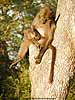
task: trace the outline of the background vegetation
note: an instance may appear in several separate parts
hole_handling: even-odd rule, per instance
[[[40,8],[45,5],[49,5],[51,6],[54,13],[56,12],[56,10],[57,0],[0,0],[0,100],[24,100],[24,98],[30,98],[31,88],[31,86],[29,78],[29,70],[28,53],[27,54],[25,58],[12,69],[9,69],[9,67],[11,63],[15,58],[19,49],[21,43],[23,38],[23,31],[29,27],[30,27],[31,24],[34,17]],[[71,98],[74,95],[70,95]],[[75,100],[73,99],[67,99],[70,100]]]

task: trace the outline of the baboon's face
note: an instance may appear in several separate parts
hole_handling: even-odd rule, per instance
[[[43,7],[45,8],[41,8],[39,12],[36,16],[36,17],[39,21],[41,23],[45,23],[48,19],[49,21],[50,16],[52,16],[52,12],[50,8],[48,7]]]

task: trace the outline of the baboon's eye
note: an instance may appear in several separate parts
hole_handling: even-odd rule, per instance
[[[39,18],[41,18],[41,16],[39,14]]]
[[[52,24],[52,21],[50,21],[50,28]]]
[[[47,21],[47,20],[46,18],[43,23],[44,25]]]

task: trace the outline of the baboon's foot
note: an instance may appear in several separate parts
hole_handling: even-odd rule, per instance
[[[48,83],[51,84],[52,84],[53,80],[53,77],[49,76],[49,78]]]
[[[35,62],[36,64],[40,64],[41,62],[41,58],[37,57],[35,59],[36,61]]]

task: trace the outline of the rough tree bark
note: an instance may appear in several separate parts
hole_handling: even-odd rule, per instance
[[[52,84],[48,84],[48,80],[50,71],[51,59],[52,51],[49,49],[48,49],[43,57],[41,64],[37,65],[36,66],[34,57],[37,56],[37,55],[39,51],[34,45],[31,45],[29,49],[29,55],[30,67],[30,71],[31,87],[31,97],[35,98],[56,98],[53,100],[65,100],[65,98],[68,92],[67,89],[70,77],[74,76],[73,75],[74,70],[75,66],[75,0],[58,0],[57,11],[57,16],[60,12],[60,17],[58,22],[57,24],[57,28],[55,32],[54,39],[52,44],[56,47],[57,52],[56,53],[56,59],[54,69],[54,80]],[[52,100],[54,99],[49,99]],[[36,99],[38,100],[40,99]]]

